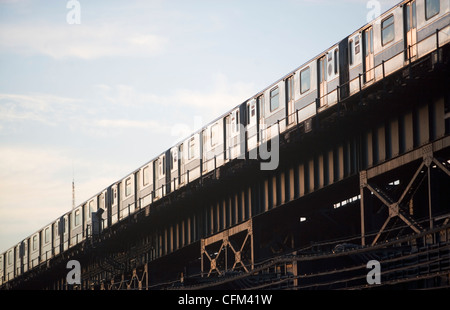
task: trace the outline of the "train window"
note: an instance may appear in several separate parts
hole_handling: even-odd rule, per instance
[[[412,29],[417,27],[416,10],[416,3],[415,1],[408,4],[405,7],[404,16],[405,14],[405,27],[406,27],[405,31],[408,32]]]
[[[38,241],[37,237],[38,237],[36,234],[34,237],[33,235],[32,242],[32,247],[33,251],[36,251],[38,247]]]
[[[338,74],[338,70],[339,66],[338,61],[338,49],[335,49],[334,54],[334,73],[337,74]]]
[[[188,159],[190,160],[194,158],[195,146],[195,139],[193,136],[193,139],[192,137],[188,143]]]
[[[382,33],[382,45],[385,45],[393,41],[394,39],[395,32],[393,31],[395,30],[394,25],[394,15],[392,15],[382,21],[381,31]]]
[[[103,192],[100,196],[100,206],[99,206],[100,208],[105,209],[105,195]]]
[[[145,186],[149,184],[149,166],[147,166],[143,168],[142,176],[143,186]]]
[[[373,46],[374,46],[373,41],[373,27],[371,27],[363,31],[363,36],[365,48],[365,55],[366,57],[370,55],[368,54],[372,54],[374,53]]]
[[[218,141],[218,124],[216,124],[211,127],[211,146],[213,146],[217,145]]]
[[[55,237],[59,236],[59,223],[57,222],[56,221],[55,226],[54,233]]]
[[[425,12],[426,18],[427,20],[433,17],[439,13],[440,11],[440,0],[425,0]]]
[[[80,210],[76,210],[75,213],[74,225],[76,226],[80,225],[81,221],[80,222],[81,218],[81,215]]]
[[[8,265],[12,265],[13,261],[13,253],[11,249],[8,253],[8,259],[7,257]]]
[[[207,146],[208,142],[208,132],[205,130],[204,129],[202,133],[203,139],[203,146]]]
[[[293,75],[286,80],[286,88],[287,102],[293,101],[292,100],[294,96],[294,80]]]
[[[51,228],[47,227],[44,232],[44,241],[46,244],[50,242],[50,229]]]
[[[88,217],[90,218],[92,213],[95,211],[94,208],[94,201],[90,201],[89,204],[89,212]]]
[[[323,57],[319,59],[319,82],[322,82],[327,80],[327,69],[326,71],[327,65],[327,58],[325,57]]]
[[[131,195],[131,178],[127,178],[125,182],[125,196],[127,197]]]
[[[270,110],[271,112],[275,110],[279,107],[279,89],[277,86],[275,89],[271,90],[270,95]]]
[[[111,197],[111,204],[115,204],[116,203],[117,193],[117,189],[115,186],[112,190]]]
[[[352,65],[353,65],[354,59],[353,50],[354,52],[354,44],[353,40],[350,40],[349,43],[349,64]]]
[[[310,74],[310,67],[308,67],[306,68],[300,72],[300,85],[301,95],[309,90],[310,90],[311,79]]]
[[[171,152],[171,156],[172,160],[171,161],[171,165],[170,169],[173,170],[174,167],[178,167],[176,166],[177,164],[178,159],[177,156],[177,149],[173,149]]]

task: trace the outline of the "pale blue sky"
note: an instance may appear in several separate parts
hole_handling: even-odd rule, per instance
[[[77,205],[81,203],[167,149],[201,124],[211,121],[326,49],[366,23],[370,9],[366,0],[284,0],[276,1],[254,0],[155,0],[149,1],[79,0],[81,24],[67,24],[67,1],[0,0],[0,252],[4,251],[71,209],[71,184],[74,170]],[[381,13],[400,1],[380,0]]]

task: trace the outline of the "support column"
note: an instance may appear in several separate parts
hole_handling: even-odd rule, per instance
[[[361,245],[366,245],[365,234],[365,196],[364,192],[367,185],[367,173],[365,170],[360,172],[360,204],[361,234]]]

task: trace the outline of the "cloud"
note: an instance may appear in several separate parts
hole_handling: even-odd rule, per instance
[[[6,122],[27,121],[34,121],[43,123],[49,125],[54,125],[64,119],[64,115],[69,115],[76,111],[79,108],[77,103],[81,103],[79,99],[57,96],[49,94],[41,94],[39,93],[26,95],[24,94],[10,94],[0,93],[0,121]]]
[[[117,24],[92,25],[88,24],[70,25],[64,23],[60,25],[40,24],[6,24],[0,25],[0,49],[14,53],[19,53],[27,55],[39,54],[48,56],[55,59],[63,59],[72,57],[90,60],[105,57],[148,57],[159,55],[165,51],[169,40],[165,37],[150,33],[140,32],[132,28]]]

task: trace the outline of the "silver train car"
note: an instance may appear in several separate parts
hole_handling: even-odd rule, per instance
[[[437,45],[444,46],[450,42],[450,0],[406,0],[403,1],[310,60],[208,124],[201,129],[118,181],[108,186],[89,199],[0,255],[0,285],[4,284],[80,243],[125,219],[130,215],[222,166],[231,161],[246,157],[255,158],[258,147],[289,128],[302,124],[307,131],[311,130],[311,119],[336,104],[341,100],[358,92],[437,49]]]

